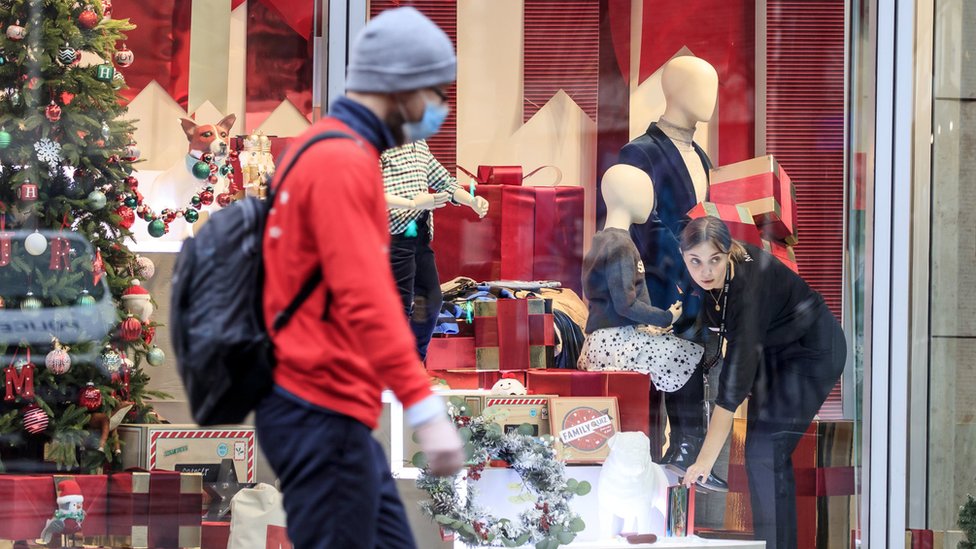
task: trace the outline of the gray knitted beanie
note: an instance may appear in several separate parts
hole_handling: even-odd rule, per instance
[[[350,53],[350,59],[347,71],[346,88],[351,91],[387,93],[420,89],[453,82],[456,78],[456,58],[452,44],[447,35],[428,18],[412,7],[402,7],[385,11],[369,21],[354,41]]]

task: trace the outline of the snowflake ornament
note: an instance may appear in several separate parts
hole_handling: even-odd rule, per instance
[[[61,159],[61,145],[48,138],[44,138],[34,144],[34,147],[39,161],[51,165],[59,163]]]

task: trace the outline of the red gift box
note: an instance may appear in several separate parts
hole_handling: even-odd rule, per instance
[[[525,386],[526,380],[525,371],[505,371],[447,370],[437,370],[435,371],[429,371],[429,375],[433,377],[443,379],[451,389],[491,389],[495,383],[501,379],[503,375],[513,377]]]
[[[770,253],[793,271],[799,273],[798,265],[793,247],[780,242],[775,241],[763,240],[763,249]]]
[[[617,397],[620,416],[620,431],[640,431],[650,436],[649,414],[650,402],[650,379],[648,375],[632,372],[590,372],[566,370],[531,370],[526,373],[526,387],[529,394],[552,394],[577,397],[598,396]]]
[[[556,180],[550,185],[554,186],[558,185],[562,177],[562,172],[556,166],[543,166],[523,175],[523,170],[522,166],[490,166],[480,165],[477,170],[477,176],[461,166],[457,167],[459,171],[467,175],[473,179],[479,184],[486,185],[510,185],[521,186],[526,179],[547,168],[553,169],[556,173]]]
[[[554,361],[555,332],[551,299],[503,299],[496,301],[474,302],[474,338],[476,365],[478,370],[522,370],[551,367]]]
[[[425,364],[428,370],[456,370],[475,369],[475,337],[449,337],[434,337],[430,340]]]
[[[57,508],[54,475],[0,475],[0,518],[0,539],[11,540],[33,540],[39,538],[47,520],[52,519]],[[107,531],[108,503],[107,476],[103,475],[77,475],[71,477],[63,476],[59,478],[73,478],[78,484],[84,499],[83,507],[86,514],[79,536],[90,536],[105,535]]]
[[[701,202],[688,212],[688,216],[692,219],[708,216],[716,217],[724,221],[734,239],[749,243],[758,247],[762,247],[762,239],[750,212],[747,208],[731,204],[723,204],[711,202]]]
[[[749,209],[757,226],[767,239],[785,241],[791,245],[796,245],[797,213],[795,190],[790,178],[780,164],[771,156],[767,155],[717,168],[712,170],[710,175],[709,195],[711,201],[728,204],[735,204]]]
[[[198,473],[183,473],[155,470],[151,472],[130,472],[111,475],[109,480],[110,514],[108,529],[111,535],[128,537],[132,547],[174,548],[201,546],[201,521],[203,501],[203,489],[202,476]]]
[[[440,208],[435,214],[435,236],[432,243],[441,281],[464,275],[479,281],[500,280],[554,280],[580,294],[582,276],[584,191],[583,187],[527,187],[511,185],[481,185],[476,192],[490,203],[489,214],[482,220],[469,208],[459,207]]]
[[[798,549],[813,549],[820,546],[817,540],[823,540],[823,546],[844,547],[851,528],[850,517],[852,505],[856,505],[855,490],[857,480],[853,466],[854,427],[852,421],[817,421],[813,422],[798,444],[792,455],[795,472],[798,524]],[[752,522],[749,490],[744,458],[747,427],[745,419],[736,419],[733,426],[728,475],[729,493],[726,498],[725,530],[752,532]]]
[[[201,549],[227,549],[230,531],[230,522],[208,522],[202,522]]]

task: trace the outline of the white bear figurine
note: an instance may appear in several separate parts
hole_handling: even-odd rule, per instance
[[[610,452],[601,469],[598,485],[598,496],[602,534],[606,538],[612,538],[624,531],[641,534],[652,533],[664,537],[666,499],[669,482],[663,468],[650,460],[650,441],[643,432],[619,432],[609,439]]]

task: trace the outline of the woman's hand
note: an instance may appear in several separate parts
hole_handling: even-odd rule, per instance
[[[713,467],[714,463],[706,463],[699,459],[692,465],[687,468],[685,475],[682,480],[683,484],[688,487],[693,487],[697,481],[707,479],[710,474]]]

